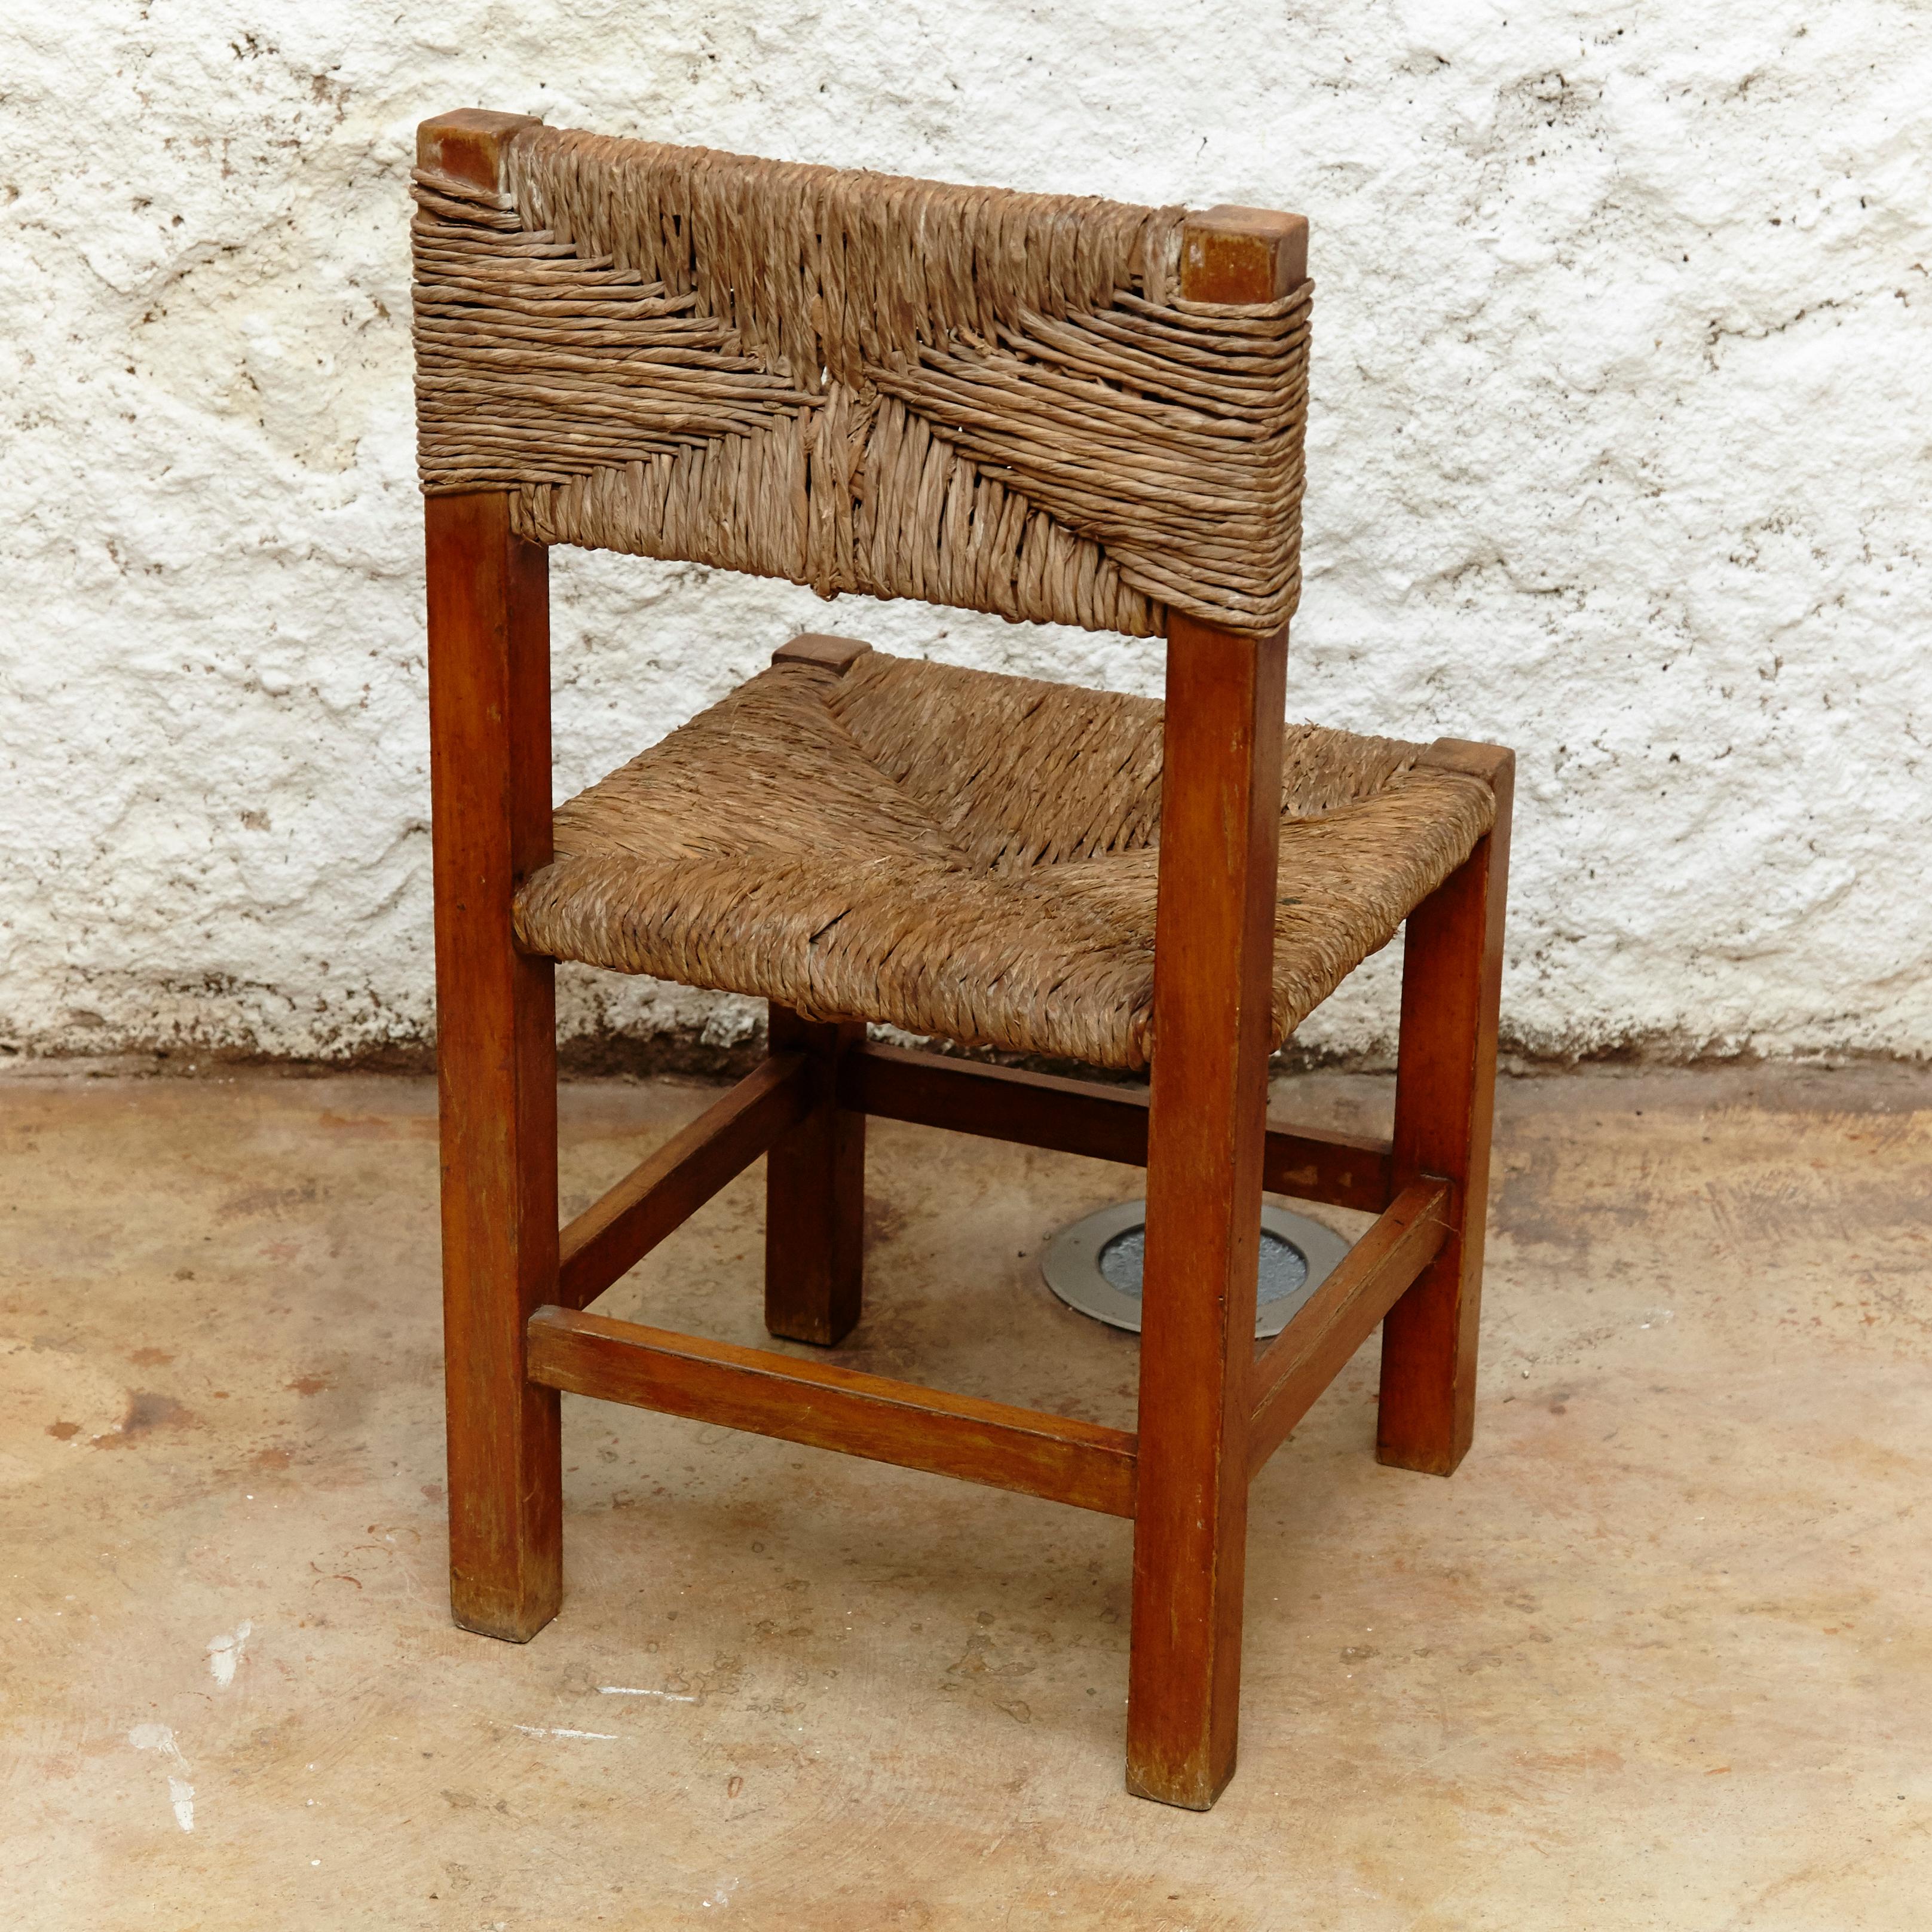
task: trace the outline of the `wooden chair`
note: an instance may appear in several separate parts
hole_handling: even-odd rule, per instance
[[[556,1613],[561,1594],[559,1391],[567,1390],[1115,1513],[1136,1525],[1126,1776],[1134,1792],[1196,1809],[1210,1806],[1234,1767],[1248,1483],[1379,1322],[1381,1460],[1447,1475],[1470,1446],[1513,760],[1505,750],[1284,727],[1286,622],[1296,599],[1310,291],[1300,218],[1225,207],[1198,214],[909,182],[566,133],[518,117],[464,111],[423,124],[416,183],[419,432],[427,524],[452,1604],[462,1626],[523,1642]],[[692,1211],[761,1154],[767,1162],[766,1325],[775,1335],[834,1347],[860,1318],[865,1120],[871,1114],[1147,1166],[1148,1214],[1138,1430],[1132,1432],[604,1318],[590,1304]],[[1166,639],[1166,704],[896,659],[835,637],[797,638],[758,677],[552,817],[545,546],[587,544]],[[770,1058],[559,1235],[553,961],[561,957],[765,997]],[[1304,1132],[1265,1119],[1268,1057],[1307,1011],[1407,922],[1394,1141]],[[1254,1342],[1262,1190],[1374,1211],[1373,1226],[1277,1340]],[[1150,1094],[867,1044],[866,1022],[1150,1073]]]

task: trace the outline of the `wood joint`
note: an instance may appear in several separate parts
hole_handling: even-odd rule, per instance
[[[1182,293],[1187,300],[1238,304],[1269,302],[1286,295],[1307,279],[1309,224],[1302,215],[1226,204],[1188,214],[1181,232]]]
[[[1254,1364],[1250,1383],[1253,1407],[1248,1448],[1249,1476],[1255,1475],[1439,1250],[1450,1234],[1448,1186],[1430,1178],[1406,1186]]]
[[[862,641],[832,634],[807,633],[795,636],[772,652],[772,664],[802,663],[818,667],[842,676],[861,656],[870,653],[872,646]]]
[[[915,1051],[868,1044],[844,1056],[838,1075],[840,1104],[855,1112],[1138,1167],[1147,1165],[1149,1102],[1145,1089],[1038,1074]],[[1394,1195],[1391,1144],[1382,1139],[1270,1124],[1264,1145],[1262,1183],[1264,1190],[1376,1214],[1388,1206]]]
[[[558,1298],[567,1307],[586,1306],[808,1114],[813,1103],[811,1066],[803,1054],[788,1054],[769,1058],[566,1226],[561,1234]]]
[[[454,110],[423,122],[417,128],[417,164],[424,170],[436,171],[478,187],[493,189],[500,184],[502,152],[512,138],[524,128],[542,124],[534,117],[473,109]]]
[[[1106,1514],[1131,1517],[1134,1510],[1137,1438],[1128,1432],[740,1346],[550,1306],[538,1309],[528,1324],[530,1379],[541,1385],[1056,1500]]]
[[[1513,775],[1516,755],[1512,749],[1496,745],[1445,738],[1438,739],[1418,754],[1414,761],[1415,769],[1457,772],[1481,778],[1494,791],[1502,791]]]

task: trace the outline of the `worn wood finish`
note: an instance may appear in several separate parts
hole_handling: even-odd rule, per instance
[[[522,127],[536,124],[533,117],[480,110],[458,110],[420,123],[417,130],[417,164],[481,187],[494,188],[498,184],[502,144]]]
[[[517,949],[510,920],[515,888],[551,856],[547,554],[512,535],[506,496],[485,493],[427,500],[428,643],[452,1598],[458,1622],[492,1636],[526,1641],[554,1614],[561,1597],[559,1415],[554,1393],[527,1384],[524,1362],[525,1324],[532,1309],[556,1299],[558,1261],[554,967]]]
[[[862,1307],[865,1117],[838,1104],[838,1076],[842,1060],[865,1040],[864,1024],[810,1022],[776,1003],[769,1007],[769,1050],[804,1058],[809,1086],[809,1112],[772,1144],[767,1156],[765,1286],[766,1328],[776,1336],[824,1346],[836,1345],[857,1324]]]
[[[843,1105],[869,1114],[1132,1166],[1147,1165],[1148,1095],[1141,1089],[1030,1072],[919,1052],[870,1044],[845,1058],[839,1090]],[[1390,1200],[1391,1144],[1384,1139],[1270,1125],[1263,1157],[1263,1188],[1298,1198],[1379,1213]]]
[[[860,657],[869,652],[872,646],[863,641],[832,634],[800,633],[772,652],[772,664],[802,663],[828,670],[842,676]]]
[[[1270,965],[1286,634],[1258,640],[1174,617],[1169,631],[1139,1412],[1142,1460],[1136,1531],[1126,1782],[1138,1794],[1198,1810],[1210,1807],[1234,1771],[1238,1705],[1246,1491],[1247,1376],[1254,1331],[1268,1052]]]
[[[1432,1263],[1390,1311],[1384,1324],[1377,1453],[1384,1462],[1445,1475],[1455,1470],[1472,1442],[1514,776],[1514,754],[1502,748],[1438,740],[1424,762],[1484,777],[1496,794],[1496,825],[1464,865],[1411,914],[1406,924],[1394,1139],[1394,1169],[1400,1184],[1426,1174],[1450,1182],[1450,1234]]]
[[[1186,299],[1207,302],[1266,302],[1285,296],[1306,280],[1310,228],[1305,216],[1238,205],[1222,204],[1189,214],[1182,232],[1182,295]]]
[[[452,1601],[457,1622],[496,1637],[527,1641],[556,1612],[561,1595],[560,1414],[555,1393],[529,1384],[524,1373],[525,1328],[532,1309],[555,1300],[557,1264],[554,967],[515,947],[510,910],[517,886],[552,856],[547,553],[512,534],[506,494],[489,492],[430,499],[425,502],[428,655]],[[524,118],[471,112],[442,117],[418,129],[418,160],[483,185],[495,182],[499,140]]]
[[[788,1053],[770,1058],[650,1156],[562,1230],[556,1303],[572,1308],[586,1307],[807,1114],[812,1105],[812,1076],[806,1055]]]
[[[1286,644],[1170,615],[1150,1094],[866,1046],[860,1025],[817,1024],[774,1006],[767,1063],[557,1237],[553,998],[550,964],[515,949],[509,919],[516,884],[550,856],[547,612],[544,554],[512,536],[502,494],[441,496],[429,502],[431,707],[442,1102],[453,1594],[459,1621],[503,1636],[528,1637],[556,1609],[559,1594],[557,1392],[564,1389],[1132,1516],[1136,1524],[1126,1775],[1134,1792],[1194,1809],[1211,1805],[1235,1765],[1247,1484],[1379,1320],[1384,1324],[1379,1451],[1384,1460],[1448,1472],[1469,1442],[1513,764],[1504,751],[1441,741],[1424,761],[1480,774],[1497,793],[1495,830],[1408,922],[1396,1133],[1392,1142],[1268,1126],[1265,1114]],[[860,1312],[865,1115],[871,1113],[1147,1167],[1148,1210],[1138,1435],[581,1312],[585,1304],[762,1151],[768,1160],[767,1323],[775,1334],[827,1344],[848,1333]],[[1258,1361],[1252,1341],[1262,1189],[1379,1212],[1378,1222]],[[1182,294],[1197,301],[1265,302],[1305,278],[1307,226],[1299,218],[1225,207],[1190,218],[1181,236]],[[524,118],[466,112],[424,125],[418,156],[451,175],[493,184],[502,142]],[[777,653],[842,674],[866,646],[814,634]]]
[[[1360,1240],[1256,1363],[1251,1375],[1253,1404],[1248,1443],[1250,1477],[1260,1469],[1444,1243],[1448,1233],[1446,1215],[1450,1190],[1443,1183],[1422,1180],[1412,1184]]]
[[[1287,634],[1255,638],[1172,614],[1170,617],[1166,692],[1139,1418],[1142,1456],[1136,1530],[1126,1776],[1136,1793],[1193,1809],[1210,1806],[1235,1768],[1247,1494],[1246,1460],[1265,1122]],[[1261,302],[1283,294],[1305,274],[1306,224],[1298,218],[1219,208],[1189,221],[1182,237],[1183,296],[1196,300]]]
[[[530,1322],[530,1373],[548,1386],[912,1468],[933,1472],[1123,1516],[1134,1514],[1135,1437],[1126,1432],[732,1345],[552,1307],[539,1310]]]

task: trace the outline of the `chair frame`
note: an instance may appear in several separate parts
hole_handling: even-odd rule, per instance
[[[1471,1445],[1514,762],[1505,748],[1440,740],[1425,761],[1484,778],[1496,794],[1495,829],[1407,920],[1394,1137],[1388,1142],[1272,1125],[1266,1115],[1287,632],[1257,638],[1172,614],[1168,631],[1150,1093],[868,1045],[862,1024],[814,1023],[773,1005],[766,1058],[757,1070],[568,1226],[559,1230],[554,963],[520,950],[511,927],[515,891],[553,856],[547,550],[514,534],[506,490],[425,500],[452,1610],[464,1628],[515,1642],[532,1639],[560,1606],[562,1510],[559,1391],[566,1390],[1016,1490],[1132,1519],[1135,1530],[1126,1783],[1136,1794],[1198,1810],[1211,1805],[1235,1768],[1248,1484],[1378,1323],[1383,1330],[1376,1453],[1385,1464],[1448,1475]],[[773,1335],[830,1347],[860,1318],[866,1118],[873,1114],[1147,1167],[1147,1248],[1138,1430],[1128,1432],[607,1318],[590,1304],[689,1215],[762,1154],[766,1160],[766,1318]],[[1253,1336],[1262,1191],[1374,1212],[1376,1222],[1288,1327],[1258,1355]],[[1305,278],[1307,225],[1300,218],[1225,208],[1190,218],[1183,293],[1198,301],[1268,302]],[[496,184],[498,140],[518,119],[466,111],[423,124],[423,162],[486,188]],[[779,653],[826,662],[835,640],[803,638]]]

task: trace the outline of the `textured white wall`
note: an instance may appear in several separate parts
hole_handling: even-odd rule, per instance
[[[1932,12],[1876,0],[1637,0],[1633,4],[1125,0],[526,4],[0,0],[0,356],[4,406],[0,1032],[28,1052],[160,1043],[325,1054],[422,1040],[431,1017],[418,511],[412,490],[404,188],[416,120],[457,104],[800,158],[1154,201],[1246,200],[1309,213],[1318,292],[1306,590],[1291,652],[1293,710],[1348,726],[1510,741],[1522,758],[1506,1030],[1528,1050],[1932,1050],[1926,850],[1932,841],[1928,314],[1932,314]],[[828,612],[806,592],[615,559],[556,554],[559,790],[575,789],[748,673],[795,627],[837,628],[962,662],[1157,690],[1158,654],[1144,646],[854,599]],[[715,1002],[583,976],[566,1002],[572,1027],[735,1024]],[[1389,1024],[1388,964],[1304,1029],[1318,1046],[1372,1047]]]

